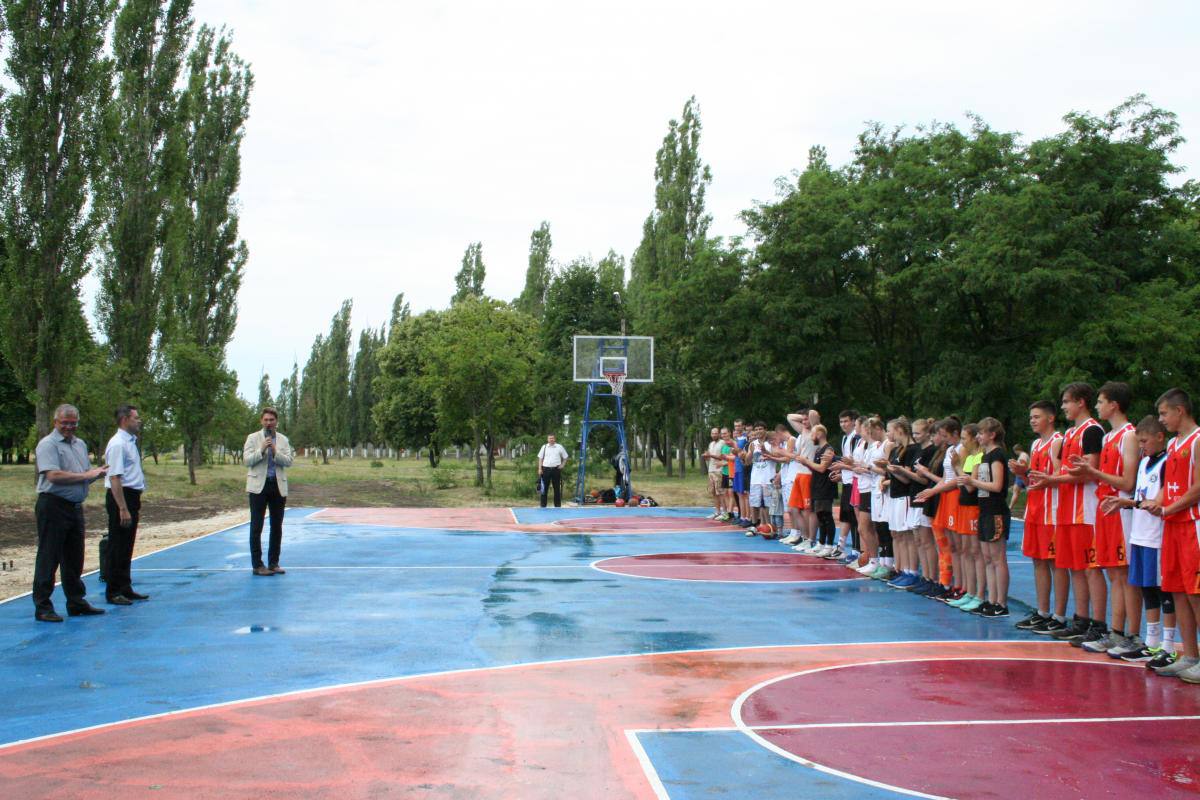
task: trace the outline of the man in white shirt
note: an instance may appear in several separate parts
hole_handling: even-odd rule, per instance
[[[710,432],[711,440],[705,453],[701,454],[701,459],[707,464],[708,489],[714,503],[714,512],[709,519],[717,519],[721,517],[724,510],[724,496],[725,490],[722,486],[722,469],[725,463],[725,459],[722,451],[724,444],[721,438],[720,429],[713,427]]]
[[[544,509],[547,505],[549,487],[553,485],[554,503],[555,508],[561,507],[562,481],[561,470],[568,458],[568,453],[561,445],[557,444],[555,435],[550,433],[547,437],[547,442],[540,449],[538,455],[538,468],[540,492],[540,504]]]
[[[108,470],[105,480],[106,494],[105,503],[108,521],[108,544],[106,550],[106,600],[113,605],[131,605],[133,600],[148,600],[149,596],[135,591],[131,584],[131,562],[140,514],[141,497],[146,485],[137,439],[141,426],[138,409],[131,405],[121,405],[116,411],[117,431],[109,441],[105,451],[105,460]]]

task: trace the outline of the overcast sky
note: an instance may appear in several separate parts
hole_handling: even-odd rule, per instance
[[[912,3],[610,2],[385,2],[381,0],[196,0],[196,19],[233,28],[236,50],[251,63],[256,82],[243,154],[242,233],[250,249],[236,334],[227,353],[246,397],[254,399],[261,372],[270,373],[274,392],[296,359],[302,369],[312,342],[345,297],[353,300],[355,329],[386,323],[394,294],[403,291],[415,311],[447,306],[464,248],[482,241],[488,295],[511,300],[522,289],[530,233],[543,219],[550,222],[556,260],[634,251],[653,198],[653,159],[669,122],[693,93],[700,103],[703,126],[701,152],[714,174],[708,197],[715,235],[740,235],[739,211],[775,196],[774,180],[804,165],[810,145],[825,145],[834,163],[844,163],[866,121],[914,125],[934,120],[965,125],[965,112],[979,113],[993,128],[1022,132],[1026,141],[1060,131],[1062,114],[1075,109],[1101,114],[1138,91],[1177,114],[1188,142],[1175,159],[1194,178],[1200,152],[1200,112],[1196,50],[1200,4],[1105,2]]]

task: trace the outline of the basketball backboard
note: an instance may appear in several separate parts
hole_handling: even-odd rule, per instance
[[[625,371],[625,383],[651,383],[654,378],[654,338],[645,336],[598,336],[585,335],[573,337],[573,381],[578,382],[604,382],[604,372]]]

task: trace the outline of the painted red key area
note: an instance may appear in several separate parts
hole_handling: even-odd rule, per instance
[[[747,726],[821,725],[826,727],[756,730],[758,736],[793,755],[864,779],[939,796],[983,798],[1196,797],[1200,792],[1200,756],[1178,744],[1200,739],[1200,719],[1138,721],[1140,717],[1200,717],[1200,694],[1188,685],[1148,675],[1143,668],[1099,662],[977,660],[973,659],[862,664],[794,676],[763,687],[744,701],[740,716]],[[1017,720],[1062,720],[1020,724]]]
[[[729,552],[697,552],[693,553],[665,553],[612,558],[597,561],[593,566],[602,571],[645,578],[719,582],[782,583],[856,579],[861,577],[842,566],[822,559],[791,553]]]

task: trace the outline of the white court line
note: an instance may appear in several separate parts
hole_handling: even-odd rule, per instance
[[[735,727],[638,729],[637,733],[699,733],[753,731],[781,731],[819,729],[962,726],[1014,725],[1111,723],[1128,722],[1148,722],[1200,720],[1200,715],[1166,715],[1154,716],[1075,718],[1010,719],[982,720],[945,720],[815,723],[747,726],[743,729]],[[1068,662],[1073,663],[1089,663],[1085,662]]]
[[[844,647],[966,644],[989,645],[1007,644],[1038,645],[1060,645],[1055,641],[1015,639],[1011,640],[957,640],[950,642],[939,640],[914,640],[894,642],[877,641],[827,644],[789,644],[755,645],[743,647],[699,648],[581,657],[464,668],[332,684],[225,701],[96,724],[0,744],[0,752],[23,745],[109,728],[252,703],[310,695],[315,696],[339,690],[406,683],[415,680],[496,671],[509,671],[515,669],[639,658],[704,653],[712,654],[779,649],[844,648]],[[912,661],[929,659],[905,659]]]
[[[625,735],[635,756],[640,764],[646,777],[658,800],[670,800],[668,793],[649,757],[638,739],[637,731],[626,730]]]
[[[732,721],[738,730],[766,749],[786,759],[821,772],[874,787],[931,800],[952,800],[943,796],[930,794],[877,781],[847,772],[804,758],[778,746],[759,735],[758,731],[779,729],[783,726],[753,727],[745,723],[742,714],[743,705],[753,695],[769,685],[795,677],[851,667],[933,661],[1015,661],[1022,662],[1039,661],[1143,669],[1141,665],[1118,662],[1113,663],[1065,659],[970,656],[957,657],[952,656],[943,658],[916,657],[859,662],[852,664],[840,664],[810,669],[771,678],[747,689],[736,700],[731,710]],[[880,723],[860,723],[860,727],[878,727]],[[830,727],[851,727],[847,725],[831,724]]]
[[[861,581],[867,579],[863,576],[851,575],[845,578],[821,580],[801,580],[789,579],[767,580],[712,580],[700,578],[681,578],[656,575],[641,575],[610,570],[600,566],[603,562],[627,558],[636,558],[667,555],[663,553],[643,553],[601,558],[591,563],[590,567],[603,574],[637,579],[688,582],[747,584],[798,584],[815,583],[826,584],[849,581]],[[681,556],[701,554],[740,554],[761,555],[765,552],[769,553],[774,551],[700,551],[673,553],[669,554]],[[759,565],[757,566],[816,567],[840,567],[850,572],[844,565],[825,563],[811,563],[799,562],[785,565]],[[735,565],[710,565],[724,568],[728,566],[753,566],[741,564]],[[670,565],[658,565],[661,569]],[[688,567],[705,565],[687,565]],[[804,557],[799,554],[793,554],[799,557]]]

